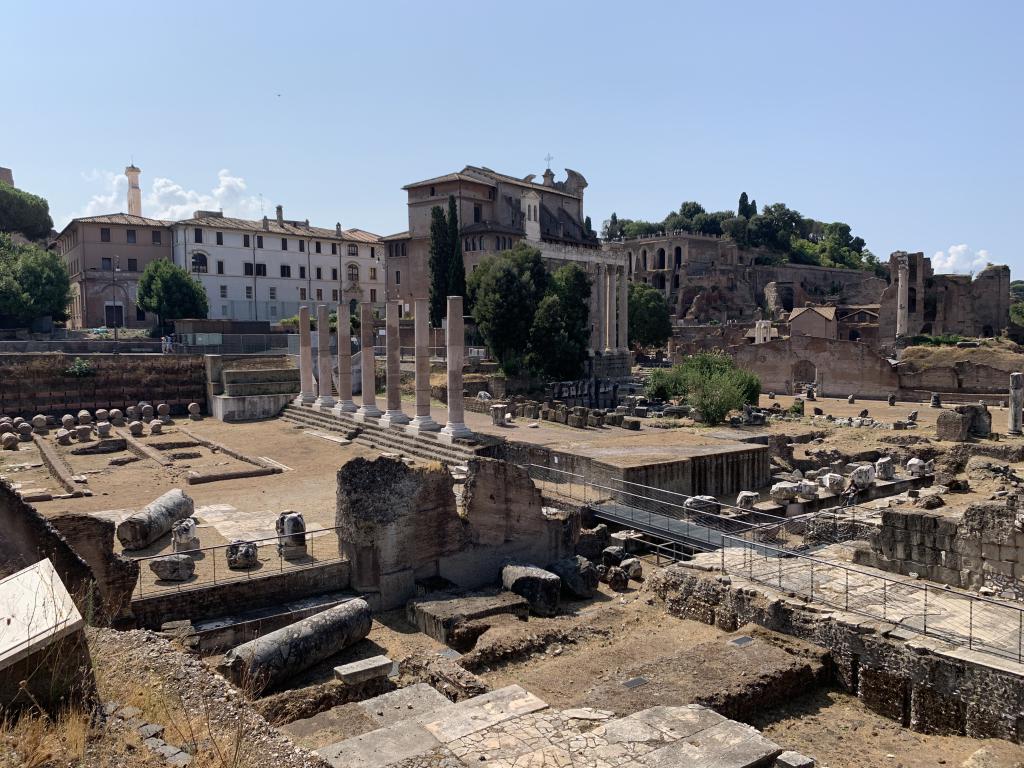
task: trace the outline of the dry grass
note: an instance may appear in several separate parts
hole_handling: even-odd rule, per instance
[[[158,764],[146,753],[140,750],[138,738],[132,733],[113,733],[101,727],[92,725],[88,714],[79,709],[63,711],[55,720],[33,712],[26,712],[19,717],[0,722],[0,767],[47,768],[51,766],[106,766],[116,757],[119,765],[131,768]]]
[[[1024,363],[1024,353],[1019,345],[1005,339],[989,339],[981,341],[979,348],[960,349],[954,346],[933,347],[929,346],[919,346],[909,347],[903,352],[902,361],[911,363],[919,370],[927,368],[951,366],[960,361],[967,361],[977,365],[985,365],[1009,372],[1019,370]]]

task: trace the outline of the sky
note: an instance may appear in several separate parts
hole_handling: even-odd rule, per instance
[[[194,209],[223,209],[226,215],[257,217],[283,204],[285,216],[332,228],[335,222],[385,235],[406,229],[404,184],[478,164],[519,177],[543,171],[548,154],[558,179],[571,167],[588,178],[584,207],[597,229],[609,215],[659,220],[685,200],[697,200],[710,210],[733,209],[742,190],[762,204],[782,202],[814,219],[847,221],[883,261],[893,250],[924,251],[938,271],[971,272],[988,262],[1009,264],[1015,277],[1024,274],[1018,219],[1011,206],[1024,179],[1024,45],[1024,2],[795,2],[475,2],[113,3],[0,1],[6,62],[0,73],[5,109],[0,122],[0,166],[12,167],[16,185],[47,198],[58,229],[74,216],[126,210],[123,168],[132,161],[142,169],[143,214],[161,218],[188,217]]]

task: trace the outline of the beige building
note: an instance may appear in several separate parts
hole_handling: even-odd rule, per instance
[[[791,337],[810,337],[836,340],[837,334],[836,308],[831,306],[812,306],[794,309],[789,316],[790,333]]]
[[[78,329],[104,326],[111,327],[146,328],[155,324],[156,317],[140,311],[136,304],[138,281],[147,264],[156,259],[172,259],[171,223],[128,213],[114,214],[73,219],[58,235],[54,246],[65,262],[71,283],[71,299],[68,328]]]

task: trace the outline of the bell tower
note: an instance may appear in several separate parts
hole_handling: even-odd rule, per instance
[[[128,179],[128,213],[132,215],[142,216],[141,203],[141,190],[139,182],[140,169],[132,164],[125,168],[125,174]]]

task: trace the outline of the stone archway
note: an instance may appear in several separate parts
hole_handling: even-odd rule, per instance
[[[807,360],[800,360],[793,364],[792,373],[792,382],[795,389],[804,384],[816,384],[816,366],[811,362]]]

